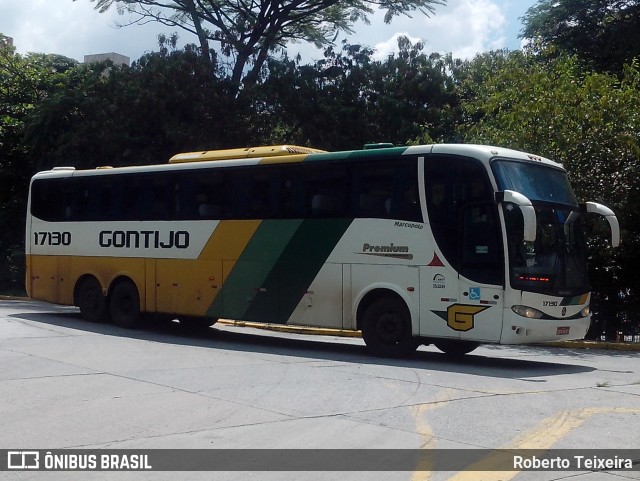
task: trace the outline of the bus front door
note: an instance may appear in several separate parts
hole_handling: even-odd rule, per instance
[[[497,209],[493,203],[485,202],[470,204],[460,212],[461,237],[460,246],[459,305],[456,313],[460,334],[460,339],[493,342],[499,341],[502,330],[504,282],[504,260]]]

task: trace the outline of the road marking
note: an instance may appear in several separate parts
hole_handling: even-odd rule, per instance
[[[556,443],[573,430],[579,427],[594,415],[613,413],[640,413],[640,408],[633,408],[596,407],[576,410],[561,411],[543,421],[537,426],[513,440],[513,444],[502,449],[527,449],[540,450],[542,455]],[[511,469],[513,460],[511,456],[507,456],[503,454],[491,454],[467,467],[465,472],[461,472],[452,477],[447,481],[509,481],[518,475],[521,471],[500,471],[500,469]],[[488,471],[480,471],[484,469]]]
[[[450,401],[455,390],[451,389],[446,389],[438,393],[435,400],[431,402],[412,406],[411,410],[415,421],[417,433],[423,438],[420,444],[420,449],[429,450],[434,449],[437,443],[437,439],[425,417],[428,412],[444,406]],[[421,459],[412,476],[411,481],[430,481],[433,472],[435,460],[428,455]]]

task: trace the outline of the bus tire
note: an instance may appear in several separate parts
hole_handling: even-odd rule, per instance
[[[84,319],[91,322],[105,322],[108,316],[107,307],[107,301],[103,293],[101,285],[95,277],[89,276],[80,281],[76,288],[75,299],[76,304],[80,309],[81,314]]]
[[[385,357],[406,357],[415,351],[419,344],[418,340],[412,336],[410,313],[406,303],[398,297],[392,296],[379,298],[371,303],[364,312],[362,320],[362,336],[367,346],[374,354]]]
[[[444,353],[450,356],[462,356],[471,352],[477,348],[480,344],[479,342],[460,340],[440,340],[442,341],[433,342],[435,346]]]
[[[136,285],[129,280],[124,280],[117,283],[110,294],[109,301],[109,305],[111,317],[114,323],[119,326],[125,328],[134,328],[139,326],[141,321],[140,310],[140,300],[138,291]]]

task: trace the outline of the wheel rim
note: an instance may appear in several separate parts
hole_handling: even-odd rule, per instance
[[[404,323],[402,318],[396,311],[388,311],[380,316],[376,324],[376,333],[381,341],[387,344],[396,344],[403,338],[404,332]]]

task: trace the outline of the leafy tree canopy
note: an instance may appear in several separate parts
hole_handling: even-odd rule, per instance
[[[29,179],[34,172],[30,146],[24,142],[24,130],[31,117],[37,112],[42,101],[52,96],[54,91],[61,85],[66,71],[72,68],[77,62],[71,59],[57,55],[31,54],[21,56],[11,47],[4,36],[0,33],[0,225],[3,229],[0,238],[0,290],[4,291],[14,289],[22,284],[24,277],[24,215],[26,207],[26,191]]]
[[[464,120],[460,127],[466,141],[506,146],[547,156],[564,164],[580,201],[598,201],[613,208],[619,218],[622,230],[622,248],[614,250],[607,248],[608,229],[604,222],[593,226],[601,235],[592,237],[590,269],[595,290],[620,290],[630,287],[640,293],[640,283],[636,273],[640,267],[640,217],[637,206],[640,201],[640,185],[637,180],[640,175],[640,69],[637,61],[627,66],[621,76],[594,72],[585,72],[575,57],[562,56],[550,60],[519,52],[482,54],[466,65],[468,79],[482,78],[481,82],[471,81],[465,84],[465,96],[471,99],[464,103]],[[501,67],[495,70],[486,67],[497,64]]]
[[[553,47],[565,53],[576,55],[589,66],[600,71],[620,72],[624,63],[629,63],[635,58],[640,58],[640,0],[539,0],[539,2],[528,10],[523,18],[524,26],[520,37],[531,39],[535,46],[544,48]]]
[[[239,88],[242,78],[246,87],[256,83],[261,69],[267,59],[270,52],[290,41],[307,41],[323,47],[333,42],[340,32],[351,33],[354,23],[358,21],[368,22],[368,16],[378,7],[386,11],[385,22],[389,23],[393,17],[418,11],[423,14],[433,14],[435,5],[443,5],[447,0],[402,0],[398,1],[384,0],[365,1],[359,0],[272,0],[250,1],[186,0],[92,0],[101,13],[115,5],[121,13],[131,13],[131,23],[141,23],[153,21],[183,29],[197,35],[204,55],[209,58],[209,41],[216,42],[220,52],[231,60],[231,84]]]

